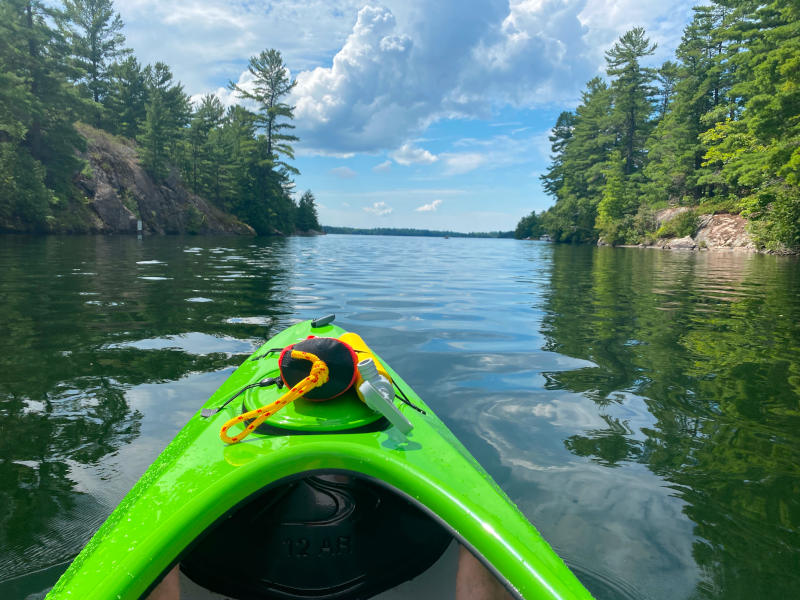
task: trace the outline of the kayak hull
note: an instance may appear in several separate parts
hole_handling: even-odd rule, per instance
[[[339,431],[327,429],[332,421],[322,414],[322,430],[312,436],[274,420],[268,434],[254,433],[239,444],[226,445],[218,438],[221,426],[244,409],[235,401],[208,418],[199,410],[159,456],[81,552],[47,597],[51,599],[69,598],[134,600],[143,596],[211,530],[225,526],[225,518],[253,498],[279,486],[318,475],[352,477],[388,491],[424,513],[482,561],[514,595],[523,598],[588,598],[592,597],[529,522],[422,399],[385,363],[392,380],[425,415],[404,403],[397,404],[414,428],[406,438],[389,426],[376,430],[358,423]],[[278,355],[267,352],[313,336],[338,337],[346,331],[332,324],[314,329],[309,321],[292,326],[267,342],[236,370],[202,408],[215,410],[242,388],[275,373]],[[220,552],[233,552],[242,541],[234,536]],[[281,391],[257,389],[265,403]],[[316,413],[300,406],[295,410],[314,420]],[[341,408],[334,407],[335,416],[341,420]],[[315,403],[324,414],[325,403]]]

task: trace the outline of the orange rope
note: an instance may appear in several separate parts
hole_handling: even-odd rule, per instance
[[[291,358],[307,360],[312,363],[311,371],[307,377],[298,383],[276,401],[232,418],[223,425],[220,431],[220,437],[223,442],[230,444],[240,442],[259,426],[269,417],[283,407],[296,399],[301,397],[313,389],[327,383],[329,378],[329,369],[325,362],[315,355],[310,353],[292,349]],[[238,434],[231,437],[227,433],[228,429],[237,423],[241,423],[250,419],[254,420]]]

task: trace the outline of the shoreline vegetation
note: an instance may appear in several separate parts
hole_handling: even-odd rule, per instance
[[[627,31],[605,55],[607,80],[597,76],[588,82],[576,110],[561,112],[551,132],[551,165],[539,179],[556,204],[540,213],[533,212],[520,220],[514,235],[518,238],[547,236],[558,242],[669,247],[672,239],[702,248],[701,232],[711,220],[743,220],[753,250],[794,254],[800,250],[800,21],[800,6],[787,0],[752,2],[741,0],[712,0],[708,5],[693,7],[693,18],[686,27],[674,58],[653,69],[640,64],[656,50],[641,27]]]
[[[0,0],[0,232],[43,233],[135,233],[140,222],[144,233],[229,233],[287,235],[320,230],[314,196],[310,189],[295,200],[293,176],[300,172],[289,162],[294,159],[293,108],[282,101],[295,85],[278,50],[268,49],[250,58],[248,67],[255,85],[253,93],[229,81],[229,87],[254,110],[237,105],[226,108],[213,93],[194,103],[163,61],[142,66],[124,42],[123,23],[111,0],[64,0],[58,4],[32,0]]]

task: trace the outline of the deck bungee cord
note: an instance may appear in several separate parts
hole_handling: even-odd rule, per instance
[[[311,361],[310,374],[303,379],[277,400],[269,404],[236,416],[225,423],[220,430],[220,437],[223,442],[230,444],[240,442],[269,417],[289,403],[305,395],[312,390],[329,382],[329,369],[326,363],[317,356],[311,353],[298,350],[291,350],[292,359]],[[242,432],[233,436],[226,434],[232,426],[245,421],[250,421]]]
[[[273,348],[251,360],[258,360],[272,354],[280,352],[279,363],[280,376],[267,378],[245,386],[216,409],[204,409],[200,416],[207,418],[223,410],[228,404],[248,390],[276,385],[280,388],[286,385],[291,389],[274,401],[231,418],[220,429],[220,438],[227,444],[237,443],[243,440],[283,407],[300,398],[318,402],[333,399],[353,387],[361,401],[374,411],[387,419],[401,433],[407,436],[413,427],[392,402],[397,399],[421,414],[426,414],[424,410],[414,405],[402,389],[395,385],[383,366],[379,364],[363,340],[355,334],[347,333],[339,339],[313,336],[284,348]],[[227,433],[234,425],[245,423],[244,429],[235,436]]]

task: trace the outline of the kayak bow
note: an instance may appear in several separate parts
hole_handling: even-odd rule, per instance
[[[592,597],[529,522],[449,430],[399,376],[372,353],[381,378],[391,382],[401,396],[387,400],[411,429],[406,435],[355,395],[360,385],[379,403],[385,381],[373,377],[373,390],[361,378],[340,395],[323,402],[300,397],[260,421],[245,440],[228,444],[219,438],[223,425],[279,400],[287,391],[279,363],[283,350],[310,337],[339,338],[347,332],[331,323],[300,322],[275,336],[243,363],[179,432],[104,523],[46,597],[52,600],[65,598],[134,600],[146,597],[177,563],[193,583],[232,598],[367,598],[396,588],[436,564],[453,540],[468,548],[514,596],[527,599],[580,599]],[[253,415],[241,420],[242,426],[256,422]],[[370,349],[357,347],[358,359]]]

